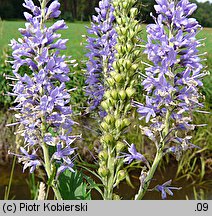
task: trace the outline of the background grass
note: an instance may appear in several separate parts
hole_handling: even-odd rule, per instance
[[[67,44],[68,49],[65,51],[63,51],[64,54],[71,55],[75,58],[82,58],[86,52],[86,50],[82,43],[86,42],[85,41],[82,37],[82,35],[86,35],[87,33],[86,26],[89,26],[89,23],[83,22],[77,22],[73,23],[67,23],[68,27],[68,29],[60,32],[62,34],[62,38],[67,38],[70,40]],[[23,21],[0,21],[0,50],[7,47],[10,42],[11,39],[14,38],[16,39],[21,36],[18,30],[18,28],[23,28],[25,22]],[[200,48],[201,53],[202,52],[208,52],[207,59],[207,63],[210,69],[212,69],[212,28],[205,28],[200,32],[197,37],[200,38],[206,38],[205,42],[205,46]],[[142,35],[144,39],[146,38],[146,34],[145,29],[146,25],[144,23],[143,27],[143,31]]]
[[[83,57],[86,52],[86,51],[82,43],[85,41],[82,37],[82,35],[85,35],[87,31],[85,26],[89,25],[88,23],[84,22],[78,22],[74,23],[67,23],[69,29],[58,32],[62,34],[62,38],[67,39],[65,38],[69,39],[68,43],[67,44],[67,50],[66,50],[61,53],[68,55],[72,55],[74,59],[75,58],[79,59]],[[18,39],[18,37],[22,37],[18,30],[20,28],[24,28],[25,26],[25,22],[23,21],[0,21],[0,50],[3,50],[4,48],[8,47],[8,43],[9,45],[11,39],[13,38]],[[48,24],[51,25],[51,23]],[[1,55],[1,51],[0,52]]]

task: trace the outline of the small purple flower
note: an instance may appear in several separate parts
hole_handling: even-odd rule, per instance
[[[23,153],[23,157],[22,155],[18,155],[19,157],[19,162],[22,162],[24,164],[23,171],[24,172],[26,168],[30,167],[30,173],[33,173],[36,168],[36,167],[41,165],[41,163],[38,159],[38,157],[35,150],[32,151],[32,154],[30,154],[22,147],[20,147],[20,151]]]
[[[68,169],[69,171],[74,172],[75,172],[73,168],[74,167],[73,158],[71,159],[67,157],[64,157],[63,160],[64,161],[60,166],[57,171],[56,179],[58,178],[61,173]]]
[[[200,147],[195,145],[190,142],[191,136],[186,136],[185,138],[173,137],[171,140],[171,142],[178,144],[177,145],[170,147],[167,149],[167,152],[171,152],[177,155],[178,152],[187,151],[185,150],[196,148],[201,149]]]
[[[46,17],[46,19],[53,18],[54,18],[58,17],[61,13],[59,9],[60,7],[60,2],[59,4],[58,0],[56,0],[52,2],[49,6],[47,10]]]
[[[57,145],[57,151],[52,155],[52,159],[58,160],[66,158],[74,153],[76,148],[71,148],[71,147],[67,145],[66,147],[62,149],[62,145],[63,144],[59,143]]]
[[[182,188],[174,187],[170,186],[172,181],[173,180],[170,180],[161,185],[157,185],[155,188],[156,191],[161,192],[162,199],[166,199],[167,198],[167,194],[171,195],[172,196],[173,196],[173,192],[170,190],[179,190]]]
[[[155,109],[152,105],[152,103],[149,97],[146,97],[146,106],[142,105],[142,104],[137,102],[133,102],[133,105],[137,107],[138,108],[137,111],[141,116],[140,119],[144,118],[145,116],[146,118],[146,123],[148,123],[151,117],[155,117],[156,116]]]
[[[131,154],[126,153],[122,153],[122,157],[121,155],[120,158],[123,157],[124,157],[124,162],[128,164],[129,164],[134,160],[136,160],[144,162],[149,168],[149,164],[145,157],[140,153],[138,153],[136,149],[135,144],[132,144],[130,145],[127,143],[129,147],[128,148],[128,152]]]

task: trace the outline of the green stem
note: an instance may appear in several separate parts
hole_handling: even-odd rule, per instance
[[[45,169],[49,180],[51,178],[53,173],[52,173],[50,160],[49,159],[49,154],[47,145],[44,142],[42,148],[43,149],[44,157]],[[52,181],[50,186],[52,187],[52,188],[57,199],[58,200],[62,200],[61,194],[60,194],[59,190],[56,185],[52,184]]]
[[[162,158],[163,154],[161,150],[158,150],[153,163],[151,167],[143,184],[141,184],[137,195],[135,196],[135,200],[141,200],[145,194],[153,177],[158,166]]]
[[[145,177],[144,183],[141,183],[138,193],[135,197],[136,200],[141,200],[145,194],[155,173],[158,166],[163,156],[163,151],[165,143],[164,142],[163,138],[166,137],[169,132],[170,122],[170,117],[171,113],[168,109],[166,114],[165,121],[165,125],[162,135],[163,133],[162,142],[160,146],[157,150],[157,152],[155,158],[151,167],[147,174],[146,179]]]
[[[46,201],[48,199],[49,191],[50,187],[51,186],[47,185],[47,189],[45,197]]]
[[[62,198],[59,190],[57,186],[52,182],[53,180],[53,176],[54,174],[51,168],[51,164],[49,155],[49,151],[48,146],[47,144],[43,142],[42,145],[43,154],[44,158],[44,165],[47,175],[49,181],[50,179],[50,183],[49,183],[52,188],[57,199],[58,200],[62,200]],[[41,26],[41,31],[43,28],[43,24],[45,20],[45,11],[46,5],[48,2],[48,0],[40,0],[41,4],[42,15]],[[46,132],[46,130],[45,119],[43,115],[41,118],[42,123],[41,124],[41,130],[42,136],[43,138]],[[43,89],[41,89],[40,92],[41,95],[43,95]],[[42,46],[39,52],[42,53],[42,51],[43,47]]]
[[[42,146],[44,158],[44,165],[49,181],[52,178],[53,172],[51,168],[50,158],[49,156],[49,152],[47,144],[46,145],[43,141]],[[60,194],[59,190],[56,185],[53,184],[51,180],[50,185],[52,188],[57,199],[58,200],[62,200],[61,194]],[[42,137],[44,137],[45,129],[46,131],[44,120],[44,118],[42,118],[42,126],[41,124]]]
[[[113,154],[112,156],[110,155],[112,151],[111,152],[109,148],[109,151],[108,164],[107,166],[109,170],[109,174],[107,178],[105,183],[104,196],[104,200],[112,200],[113,194],[114,177],[115,167]]]
[[[42,12],[42,18],[45,17],[45,9],[47,2],[47,0],[42,0],[41,6]]]
[[[13,159],[12,167],[10,175],[9,183],[7,189],[6,187],[5,197],[4,195],[4,200],[8,200],[9,198],[10,191],[12,183],[12,181],[14,173],[15,166],[16,162],[17,156],[14,156]]]
[[[163,131],[163,139],[169,132],[170,122],[169,124],[170,120],[170,117],[171,113],[168,109],[166,114],[165,121],[165,127]]]

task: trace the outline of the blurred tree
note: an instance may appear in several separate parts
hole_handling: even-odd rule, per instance
[[[23,0],[0,0],[0,18],[4,19],[19,18],[17,19],[23,18],[23,5],[22,7]]]
[[[197,2],[196,0],[192,0],[192,2],[195,2],[197,4],[198,8],[194,14],[194,17],[199,21],[202,26],[207,27],[212,27],[212,3],[211,3],[208,1],[207,1],[203,3]]]
[[[61,5],[62,15],[61,13],[62,18],[66,19],[67,20],[73,21],[75,20],[86,21],[90,20],[90,18],[95,12],[94,8],[95,8],[100,0],[63,0],[62,2],[61,0]]]
[[[155,0],[140,0],[139,5],[140,13],[140,17],[142,21],[142,22],[147,23],[152,23],[153,21],[153,19],[150,14],[152,12],[154,15],[155,13],[154,6],[155,4]]]
[[[67,21],[73,21],[75,20],[86,21],[90,20],[91,16],[96,13],[95,8],[98,4],[100,0],[59,0],[61,4],[61,10],[62,12],[61,17]],[[22,4],[25,0],[0,0],[0,18],[5,19],[19,19],[23,18],[23,13],[24,9]],[[190,0],[191,2],[195,2],[198,6],[198,10],[194,13],[194,17],[205,27],[212,27],[212,5],[209,1],[202,3],[198,2],[195,0]],[[156,4],[155,0],[139,0],[139,7],[141,12],[140,15],[141,20],[146,23],[150,23],[154,21],[150,15],[150,12],[153,12],[153,16],[155,14],[154,9],[154,4]],[[34,0],[35,4],[38,0]]]
[[[212,27],[212,3],[208,2],[210,1],[202,2],[198,2],[195,0],[190,0],[191,2],[196,3],[198,7],[194,14],[191,16],[197,19],[202,26],[207,27]],[[152,11],[154,16],[155,14],[154,5],[156,4],[155,0],[140,0],[140,14],[141,20],[145,23],[152,23],[153,21],[153,19],[150,14]]]

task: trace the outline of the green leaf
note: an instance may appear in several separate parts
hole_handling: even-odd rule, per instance
[[[87,184],[83,181],[83,174],[79,171],[76,170],[75,173],[71,172],[68,170],[64,171],[59,177],[59,188],[61,195],[64,200],[89,200],[91,199],[91,195],[89,190],[88,192]]]
[[[127,172],[126,177],[126,181],[128,185],[134,189],[135,188],[131,181],[129,174]]]
[[[91,190],[94,189],[98,191],[103,198],[103,194],[101,188],[100,190],[100,186],[104,186],[101,184],[97,184],[89,177],[85,175],[84,176],[84,177],[89,184],[89,186],[87,188]]]

